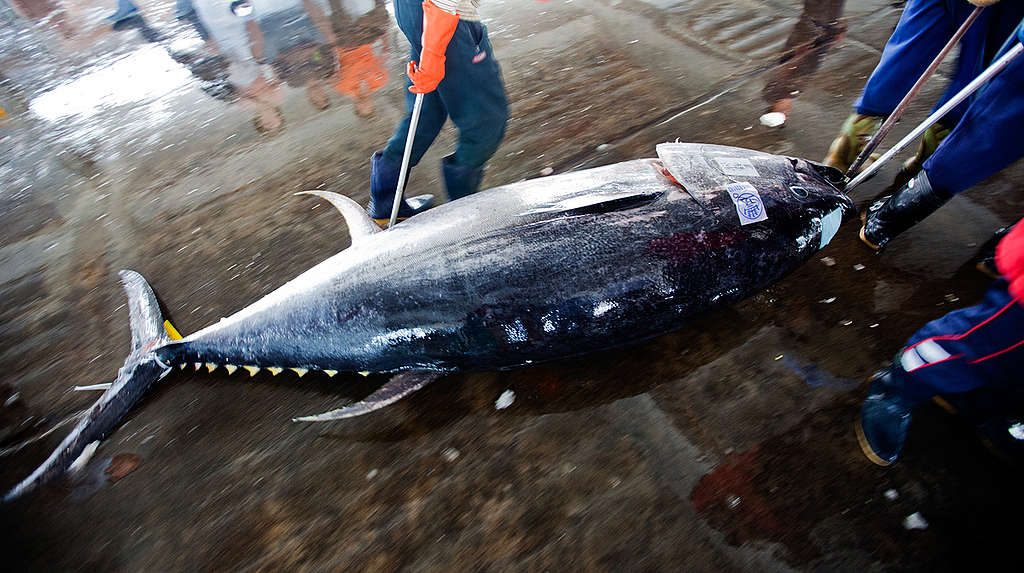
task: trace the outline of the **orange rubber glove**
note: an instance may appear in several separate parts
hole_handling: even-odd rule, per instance
[[[428,0],[422,3],[423,13],[423,31],[421,39],[421,50],[419,66],[416,62],[409,62],[407,72],[414,85],[408,89],[414,93],[428,93],[435,90],[445,74],[445,54],[447,46],[454,34],[459,22],[458,15],[448,13],[435,6],[432,1]]]

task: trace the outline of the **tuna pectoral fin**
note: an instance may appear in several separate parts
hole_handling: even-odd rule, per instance
[[[396,374],[394,377],[365,399],[355,404],[314,416],[306,416],[292,419],[297,422],[318,422],[335,420],[359,416],[380,409],[393,403],[423,387],[441,377],[444,373],[433,371],[408,371]]]
[[[329,201],[342,215],[348,226],[352,244],[355,245],[372,235],[381,231],[380,227],[371,219],[366,211],[357,203],[348,197],[334,192],[312,190],[295,193],[299,195],[314,195]]]
[[[155,296],[143,277],[132,271],[122,271],[121,276],[128,299],[132,336],[132,350],[123,367],[119,370],[117,378],[87,412],[83,418],[42,464],[29,476],[11,489],[4,497],[4,501],[10,501],[65,473],[79,457],[89,444],[100,440],[113,430],[124,416],[138,401],[150,385],[170,372],[170,368],[161,362],[154,351],[169,341],[163,325],[163,319]]]

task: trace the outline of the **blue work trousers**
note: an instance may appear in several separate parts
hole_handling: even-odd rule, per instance
[[[936,394],[958,394],[981,388],[1004,389],[1024,386],[1024,301],[1014,299],[1007,290],[1007,283],[1000,279],[988,290],[981,304],[948,313],[944,316],[927,324],[911,337],[897,360],[907,374],[904,385],[904,398],[912,406],[926,401]]]
[[[1024,54],[1014,60],[975,95],[963,117],[922,166],[934,190],[951,195],[961,192],[1003,169],[1024,155]]]
[[[452,163],[469,168],[480,168],[494,154],[504,135],[508,116],[508,104],[500,69],[487,36],[486,27],[478,22],[461,20],[446,50],[445,75],[436,90],[425,95],[410,158],[410,165],[417,165],[438,134],[449,116],[459,131],[459,139]],[[394,0],[396,21],[411,45],[410,61],[419,61],[423,15],[421,0]],[[416,94],[406,91],[407,115],[399,124],[383,153],[386,158],[396,164],[401,164]]]
[[[965,0],[908,0],[895,30],[885,46],[882,56],[855,105],[856,111],[861,114],[883,116],[890,114],[975,7]],[[953,77],[945,93],[936,105],[936,110],[977,76],[1024,16],[1024,1],[1004,1],[985,8],[960,42],[960,52]],[[955,107],[942,121],[951,128],[964,114],[968,105],[969,100]]]

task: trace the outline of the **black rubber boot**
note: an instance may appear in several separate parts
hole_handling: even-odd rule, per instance
[[[484,171],[483,167],[474,168],[457,165],[453,160],[453,156],[449,155],[442,160],[442,170],[449,201],[453,201],[467,196],[476,192],[481,182]]]
[[[891,196],[884,197],[872,205],[866,212],[864,224],[860,232],[860,237],[868,246],[877,251],[884,247],[889,241],[921,221],[944,204],[952,197],[948,193],[932,189],[926,172],[922,171]]]
[[[897,458],[903,446],[911,419],[911,408],[902,397],[904,381],[902,368],[896,363],[888,368],[875,373],[870,381],[868,395],[863,404],[859,421],[856,426],[858,442],[865,456],[874,463],[881,466],[891,465]]]
[[[997,245],[1010,231],[1015,226],[1011,226],[1000,228],[980,247],[976,256],[979,260],[976,264],[976,269],[991,278],[996,279],[1000,278],[1001,274],[995,264],[995,254]]]
[[[367,210],[370,215],[378,225],[385,226],[389,223],[399,177],[401,165],[387,160],[379,150],[371,157],[371,169],[370,200]],[[433,204],[433,195],[424,194],[402,200],[397,217],[400,222],[430,208]]]

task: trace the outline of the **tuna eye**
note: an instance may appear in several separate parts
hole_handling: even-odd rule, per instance
[[[797,186],[792,186],[794,187],[790,187],[791,192],[795,195],[800,198],[805,198],[809,195],[805,188]]]

